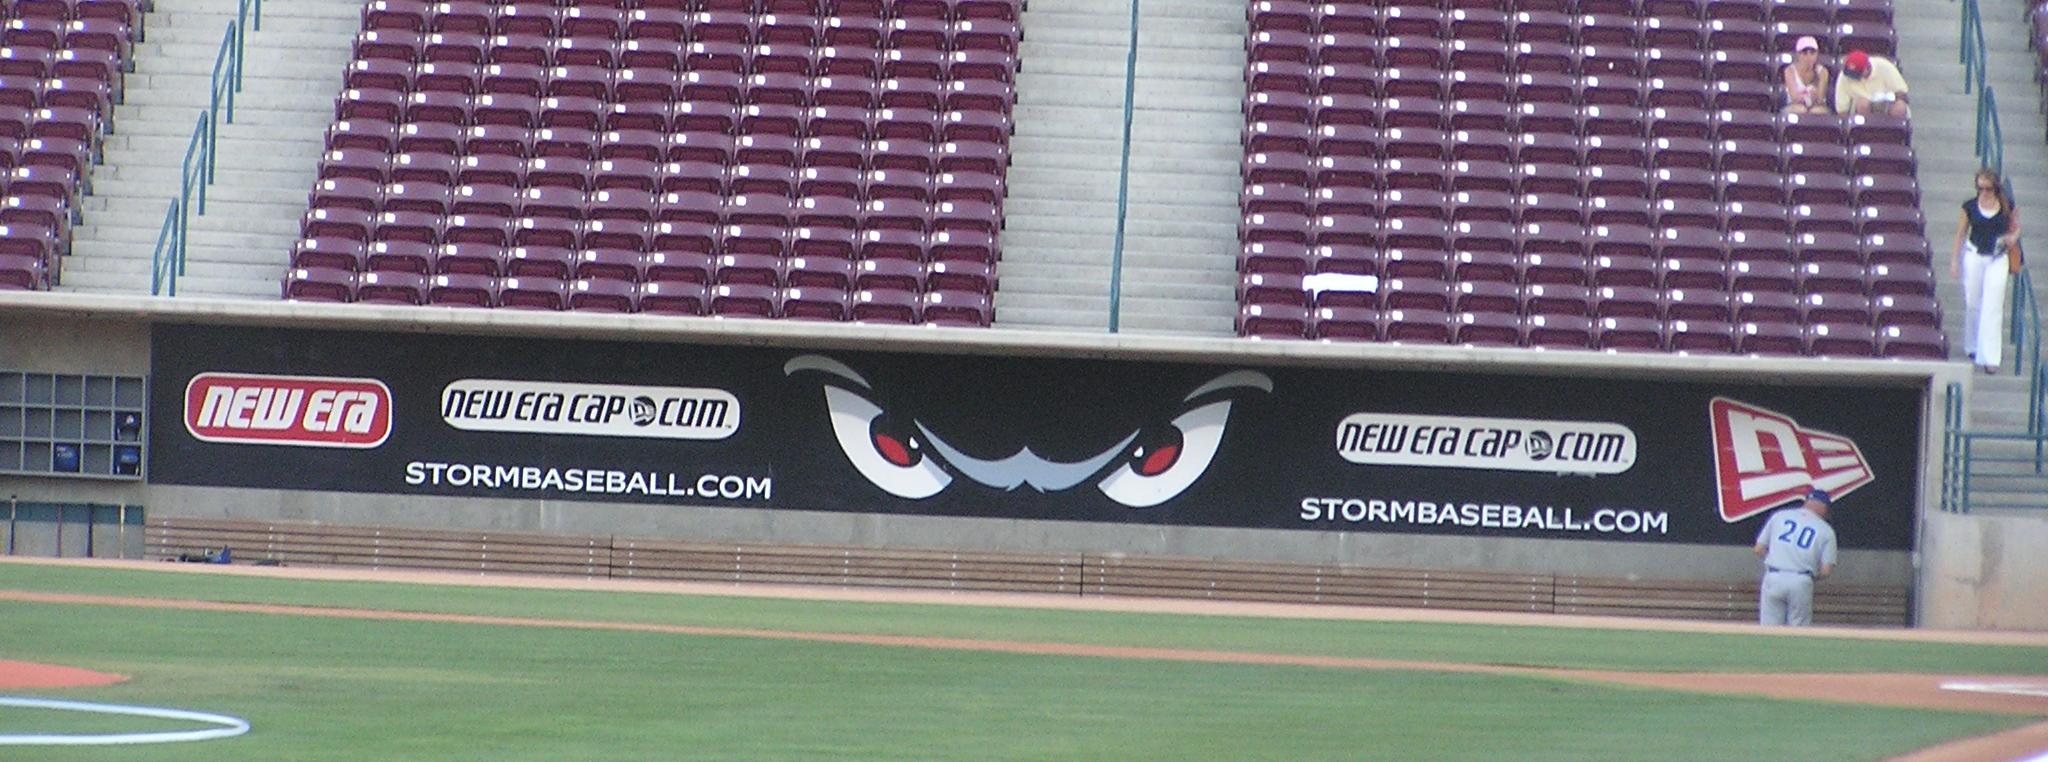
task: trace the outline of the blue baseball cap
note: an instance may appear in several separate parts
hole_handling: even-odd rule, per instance
[[[1822,505],[1832,506],[1833,499],[1825,490],[1819,489],[1812,489],[1806,496],[1807,499],[1818,500]]]

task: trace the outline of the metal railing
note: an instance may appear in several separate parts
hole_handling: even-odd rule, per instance
[[[176,296],[176,278],[182,274],[184,265],[185,226],[182,217],[183,209],[178,198],[172,198],[169,203],[152,256],[151,295]]]
[[[1963,92],[1967,94],[1983,87],[1986,70],[1986,48],[1980,8],[1977,0],[1961,0],[1961,12],[1959,48],[1959,61],[1963,67]]]
[[[227,23],[212,69],[208,89],[208,106],[200,114],[182,160],[177,197],[171,200],[151,256],[152,295],[176,296],[177,278],[185,273],[189,242],[189,221],[192,214],[205,215],[207,188],[214,182],[217,169],[219,122],[235,123],[236,96],[243,87],[246,37],[252,23],[259,31],[261,22],[261,0],[239,0],[235,20]]]
[[[2040,305],[2033,288],[2029,271],[2023,269],[2012,278],[2011,343],[2015,359],[2015,375],[2029,375],[2027,435],[2037,437],[2035,473],[2042,473],[2044,469],[2044,454],[2048,454],[2048,397],[2048,360],[2044,362]]]
[[[1139,0],[1131,0],[1129,47],[1127,61],[1123,110],[1121,161],[1119,173],[1116,223],[1110,277],[1108,332],[1117,333],[1119,328],[1123,252],[1126,233],[1132,134],[1134,115],[1135,79],[1139,42]]]
[[[1968,512],[1965,497],[1967,492],[1964,435],[1962,430],[1963,412],[1963,397],[1960,382],[1952,382],[1947,385],[1943,402],[1944,414],[1942,469],[1941,476],[1940,511],[1956,513]]]
[[[1963,67],[1963,93],[1968,94],[1974,92],[1978,95],[1975,118],[1974,151],[1982,166],[1991,167],[2003,176],[2002,163],[2003,148],[2002,133],[1993,88],[1985,83],[1988,60],[1982,18],[1978,0],[1961,0],[1961,15],[1959,47],[1959,60]]]
[[[1975,153],[1981,165],[1990,168],[2004,176],[2002,164],[2003,149],[2002,128],[1996,106],[1995,92],[1991,86],[1985,85],[1979,90],[1976,114],[1975,143]]]
[[[2024,433],[1970,432],[1952,428],[1948,433],[1950,450],[1944,472],[1942,511],[1966,514],[1977,508],[2040,509],[2040,504],[2034,500],[2000,500],[1986,497],[1983,493],[1993,491],[1982,483],[1990,479],[2022,480],[2026,475],[2008,471],[2000,473],[1983,470],[1977,466],[2025,466],[2031,464],[2037,477],[2042,471],[2042,437]],[[2034,444],[2034,455],[1999,455],[1980,452],[1980,446],[1995,443]],[[2033,495],[2034,487],[2002,490],[2009,494]]]
[[[2029,272],[2023,269],[2011,278],[2010,311],[2009,320],[2012,327],[2009,341],[2016,360],[2015,375],[2023,374],[2041,361],[2042,347],[2039,304],[2034,294]]]

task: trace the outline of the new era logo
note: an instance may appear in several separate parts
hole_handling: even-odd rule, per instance
[[[1802,498],[1810,489],[1821,488],[1837,499],[1875,479],[1856,443],[1838,435],[1799,428],[1797,421],[1773,411],[1724,398],[1715,398],[1709,405],[1715,455],[1719,512],[1724,521],[1733,523]]]
[[[365,449],[381,446],[392,429],[392,395],[383,383],[374,379],[282,376],[202,372],[187,383],[184,418],[187,429],[196,438],[207,442]]]

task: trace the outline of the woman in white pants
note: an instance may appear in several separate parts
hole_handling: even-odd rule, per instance
[[[1961,279],[1966,308],[1964,345],[1971,360],[1986,373],[1997,373],[2002,363],[2004,298],[2009,276],[2007,259],[2020,234],[2018,218],[1998,174],[1989,168],[1982,168],[1975,175],[1976,196],[1963,202],[1950,274]]]

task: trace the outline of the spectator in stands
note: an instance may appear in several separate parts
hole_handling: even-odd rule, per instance
[[[1794,61],[1784,67],[1783,77],[1786,90],[1786,111],[1794,113],[1829,113],[1831,109],[1831,71],[1820,63],[1820,50],[1816,37],[1805,36],[1796,41]]]
[[[1976,195],[1963,203],[1951,266],[1951,277],[1960,277],[1966,305],[1964,346],[1972,361],[1986,373],[1996,373],[2002,364],[2004,298],[2009,274],[2008,257],[2013,255],[2021,231],[2016,212],[1997,172],[1987,167],[1975,174]]]
[[[1860,49],[1849,53],[1843,60],[1842,72],[1835,85],[1834,104],[1836,113],[1847,115],[1854,114],[1885,113],[1902,117],[1909,115],[1907,100],[1908,86],[1895,64],[1882,56],[1872,56]]]

